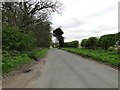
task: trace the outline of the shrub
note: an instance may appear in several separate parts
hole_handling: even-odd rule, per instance
[[[95,37],[91,37],[87,39],[83,39],[81,43],[81,46],[87,48],[92,49],[96,49],[98,46],[98,38]]]
[[[19,51],[30,50],[33,46],[34,48],[35,40],[35,39],[32,34],[28,33],[30,34],[27,34],[19,31],[21,30],[17,27],[9,26],[3,26],[2,35],[2,42],[3,50],[9,50],[7,51],[11,50],[15,50]]]
[[[99,42],[99,46],[103,49],[107,49],[111,46],[114,46],[116,43],[116,39],[114,38],[115,36],[115,34],[107,34],[109,35],[104,35],[100,37]]]
[[[70,47],[77,48],[79,44],[79,41],[76,40],[71,42],[66,42],[64,43],[64,47]]]

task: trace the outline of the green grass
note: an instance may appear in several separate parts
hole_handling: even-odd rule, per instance
[[[85,57],[88,57],[98,61],[103,62],[107,64],[111,65],[115,67],[119,67],[117,66],[120,65],[120,61],[118,57],[118,55],[119,55],[117,51],[114,51],[100,50],[87,49],[81,48],[62,48],[63,50],[75,53]]]
[[[41,58],[45,56],[48,50],[48,48],[44,48],[42,49],[38,49],[31,51],[33,52],[28,52],[28,56],[33,59],[36,59]]]
[[[33,59],[35,59],[41,57],[41,58],[45,56],[48,50],[49,49],[46,48],[42,49],[38,49],[28,52],[23,52],[21,53],[17,52],[13,52],[3,51],[2,60],[2,73],[5,74],[10,72],[15,69],[24,65],[33,61]]]
[[[27,54],[23,54],[15,56],[11,56],[4,58],[4,61],[2,63],[2,73],[4,74],[9,72],[13,70],[13,69],[19,67],[17,66],[21,66],[32,61],[33,60],[29,58]]]

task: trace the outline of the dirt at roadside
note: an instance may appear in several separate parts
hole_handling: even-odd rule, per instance
[[[31,68],[31,71],[26,73],[22,72],[24,73],[17,74],[16,76],[11,76],[8,78],[4,78],[2,81],[2,87],[5,88],[25,88],[25,87],[28,83],[29,82],[33,80],[35,80],[40,76],[41,72],[40,70],[41,70],[43,64],[45,64],[45,60],[44,59],[40,61],[36,64],[29,68]]]

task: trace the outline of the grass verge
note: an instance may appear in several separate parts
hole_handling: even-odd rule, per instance
[[[85,57],[88,57],[98,61],[103,62],[106,64],[107,64],[116,68],[118,68],[119,64],[120,66],[120,61],[118,57],[118,55],[119,55],[117,51],[114,51],[100,50],[86,49],[82,48],[62,48],[62,50],[63,50],[75,53]]]
[[[10,52],[6,51],[3,51],[2,60],[2,73],[3,75],[10,72],[15,69],[24,65],[32,62],[34,60],[32,59],[40,58],[44,57],[46,54],[48,50],[47,48],[42,48],[44,49],[37,49],[32,51],[26,52],[22,52],[22,53],[14,51],[15,52],[11,51],[13,52],[8,51]]]

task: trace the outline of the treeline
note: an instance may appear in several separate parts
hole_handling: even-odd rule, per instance
[[[70,47],[77,48],[79,45],[79,41],[75,40],[76,41],[66,42],[64,43],[64,47]]]
[[[50,20],[51,16],[53,12],[59,12],[60,8],[61,8],[62,4],[55,0],[38,0],[34,2],[34,0],[22,0],[25,2],[2,2],[2,8],[0,8],[2,11],[2,73],[5,74],[10,72],[13,70],[23,66],[24,65],[33,62],[33,60],[37,60],[38,62],[39,58],[41,58],[46,54],[48,49],[47,49],[51,44],[51,36],[52,38],[51,29],[52,29],[51,24],[52,24]]]
[[[81,45],[83,48],[94,49],[106,49],[107,50],[118,45],[120,45],[120,32],[116,34],[110,34],[104,35],[99,38],[95,37],[91,37],[87,39],[83,39],[81,43]]]
[[[2,49],[8,51],[16,50],[17,51],[22,51],[31,50],[37,47],[49,47],[51,43],[51,29],[52,29],[51,25],[50,18],[53,12],[59,12],[60,8],[61,8],[62,4],[57,1],[49,0],[39,0],[35,2],[32,0],[28,0],[24,2],[3,2],[2,5]]]

